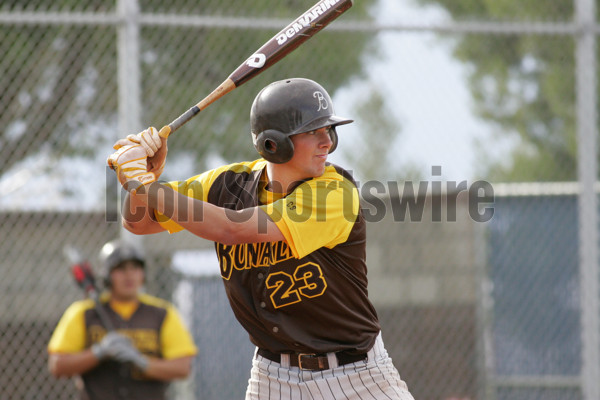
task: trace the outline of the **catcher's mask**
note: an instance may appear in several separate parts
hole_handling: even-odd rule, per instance
[[[145,268],[145,261],[139,250],[131,244],[120,240],[114,240],[105,244],[102,248],[99,254],[99,259],[101,263],[101,269],[104,286],[108,288],[111,286],[110,275],[113,270],[126,261],[135,261]]]
[[[335,115],[331,98],[325,89],[320,85],[312,80],[301,78],[291,78],[272,83],[261,90],[256,97],[252,105],[250,114],[251,128],[253,143],[259,154],[265,159],[274,163],[285,163],[293,157],[294,147],[290,137],[296,134],[313,131],[331,125],[330,134],[333,143],[329,151],[333,152],[337,146],[338,139],[335,126],[353,122],[353,120],[340,117]]]

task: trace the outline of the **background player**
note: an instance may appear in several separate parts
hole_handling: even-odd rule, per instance
[[[108,332],[102,324],[92,299],[74,302],[63,314],[48,344],[49,360],[48,365],[52,374],[57,377],[81,376],[83,383],[81,387],[81,399],[117,399],[165,399],[167,386],[170,380],[185,378],[189,375],[193,358],[197,351],[190,334],[184,326],[178,313],[170,303],[139,292],[145,280],[144,259],[136,247],[121,241],[112,241],[104,245],[100,254],[105,285],[108,291],[101,296],[101,303],[115,330]]]
[[[253,143],[263,159],[224,166],[180,182],[172,182],[165,186],[155,182],[163,168],[167,147],[154,128],[118,141],[108,162],[116,166],[119,180],[131,193],[126,199],[123,211],[123,224],[133,233],[144,234],[164,231],[175,232],[185,229],[201,237],[214,241],[227,294],[234,313],[257,347],[246,395],[247,399],[315,398],[334,399],[413,399],[384,348],[376,312],[368,298],[366,268],[366,227],[361,211],[356,184],[348,172],[327,162],[327,156],[337,146],[336,126],[353,122],[335,115],[330,97],[323,87],[311,80],[296,78],[276,82],[264,88],[255,98],[250,114]]]

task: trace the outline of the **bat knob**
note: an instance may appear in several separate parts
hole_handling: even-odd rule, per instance
[[[161,128],[159,132],[159,136],[165,139],[168,138],[171,133],[171,129],[170,126],[166,125]]]

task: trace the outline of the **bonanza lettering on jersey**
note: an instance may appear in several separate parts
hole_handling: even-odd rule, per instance
[[[264,242],[262,243],[255,243],[235,245],[227,245],[216,243],[216,249],[223,279],[229,280],[234,269],[240,270],[263,267],[268,267],[279,262],[284,261],[293,257],[291,250],[285,242]]]

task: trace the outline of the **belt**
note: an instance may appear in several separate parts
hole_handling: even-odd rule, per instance
[[[290,357],[290,366],[294,367],[298,367],[303,370],[320,371],[330,369],[329,364],[328,357],[326,353],[317,354],[313,353],[289,353]],[[344,351],[340,351],[335,353],[339,366],[345,365],[367,359],[367,354],[350,354]],[[274,362],[281,363],[281,355],[259,347],[257,354]]]

